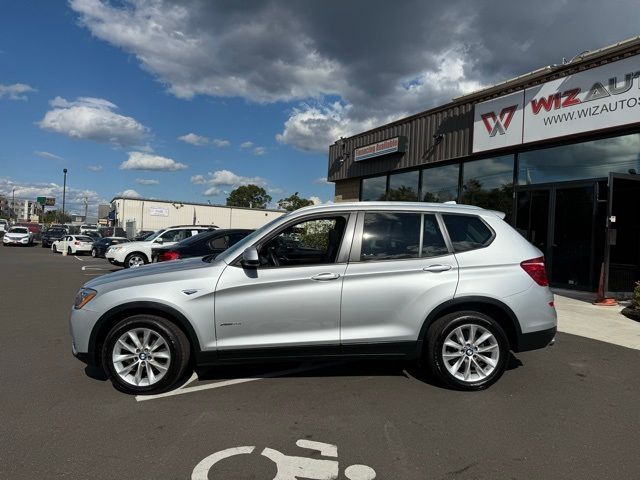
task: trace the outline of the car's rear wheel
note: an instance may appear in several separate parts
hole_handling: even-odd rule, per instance
[[[146,256],[137,252],[135,252],[128,255],[125,259],[124,264],[125,268],[139,267],[148,263]]]
[[[97,251],[94,247],[91,251],[91,255],[94,259],[95,258],[97,257]]]
[[[71,255],[73,254],[72,249],[73,248],[69,247],[67,248],[67,252],[70,256]]]
[[[495,383],[505,371],[509,354],[509,344],[504,330],[494,319],[482,313],[473,311],[462,311],[445,315],[434,322],[428,330],[425,357],[428,367],[435,376],[448,386],[462,390],[481,390]]]
[[[115,388],[128,394],[154,394],[168,390],[183,376],[189,362],[190,346],[185,334],[176,325],[161,317],[149,315],[136,315],[121,321],[112,328],[105,340],[102,350],[102,363]]]

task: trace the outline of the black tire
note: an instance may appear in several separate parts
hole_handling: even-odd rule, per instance
[[[426,349],[423,357],[427,367],[435,377],[447,386],[458,390],[473,391],[485,389],[497,381],[505,371],[510,353],[508,339],[502,327],[492,318],[482,313],[474,311],[460,311],[446,315],[434,321],[427,332],[426,343]],[[443,345],[448,335],[457,328],[465,325],[475,325],[486,329],[494,336],[498,346],[498,358],[494,370],[483,379],[474,381],[467,381],[456,378],[446,367],[443,355]]]
[[[147,257],[143,254],[138,252],[134,252],[126,256],[124,263],[124,268],[130,268],[130,261],[135,258],[139,258],[142,262],[142,264],[146,264],[149,263]]]
[[[91,251],[91,255],[94,259],[95,258],[97,257],[97,252],[95,248],[94,247]]]
[[[69,255],[73,255],[71,247],[68,247],[67,250],[67,254]]]
[[[52,245],[52,250],[54,253],[58,253],[57,247],[56,245]]]
[[[124,319],[115,325],[108,334],[102,346],[101,358],[103,367],[107,375],[116,389],[122,392],[133,395],[144,394],[157,394],[171,389],[184,375],[190,359],[190,345],[185,333],[173,323],[164,318],[151,315],[141,314]],[[138,386],[128,383],[117,374],[111,358],[114,347],[121,335],[134,328],[144,328],[149,329],[164,339],[171,354],[171,361],[165,376],[156,383],[149,386]]]

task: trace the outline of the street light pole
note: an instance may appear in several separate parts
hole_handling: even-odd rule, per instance
[[[15,214],[15,187],[13,187],[12,192],[12,202],[11,211],[12,215],[10,216],[14,216]],[[14,220],[17,220],[17,216],[16,219]]]
[[[66,184],[67,170],[65,167],[63,170],[64,175],[63,188],[63,195],[62,210],[63,218],[65,214],[65,210],[66,190]],[[63,222],[65,221],[63,220],[62,220]]]

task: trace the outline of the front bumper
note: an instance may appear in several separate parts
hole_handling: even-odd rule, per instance
[[[3,244],[14,245],[25,245],[29,244],[29,238],[14,239],[10,238],[9,238],[5,235],[2,240],[3,240]]]

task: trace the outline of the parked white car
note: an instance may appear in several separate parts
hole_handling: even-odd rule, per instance
[[[66,247],[68,254],[79,254],[81,253],[90,254],[94,240],[90,237],[82,235],[67,235],[52,243],[51,250],[54,252],[63,252]]]
[[[98,233],[98,226],[93,224],[84,224],[80,226],[80,234],[85,234],[89,232],[94,232]]]
[[[143,241],[132,242],[115,245],[110,247],[105,254],[105,258],[112,264],[127,268],[140,266],[151,262],[152,258],[152,247],[172,245],[178,242],[207,230],[218,228],[213,226],[176,226],[156,231],[156,232]]]
[[[33,234],[27,227],[21,227],[19,226],[10,228],[8,232],[3,236],[3,246],[16,245],[29,246],[33,244],[34,239]]]

